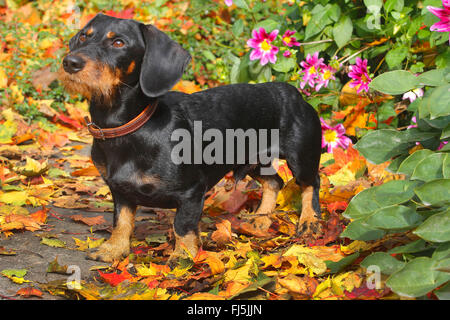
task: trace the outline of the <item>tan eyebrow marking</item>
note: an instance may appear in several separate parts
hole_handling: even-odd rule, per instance
[[[91,35],[93,32],[94,31],[92,27],[91,27],[87,30],[86,35]]]
[[[111,31],[110,30],[107,34],[107,38],[113,38],[115,35],[115,33]]]

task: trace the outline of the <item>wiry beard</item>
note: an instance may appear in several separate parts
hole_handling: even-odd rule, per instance
[[[71,74],[66,72],[62,66],[58,71],[58,78],[62,83],[67,91],[71,93],[79,93],[90,101],[94,99],[102,101],[105,105],[111,105],[115,92],[121,81],[120,78],[120,69],[113,70],[107,65],[84,58],[86,59],[86,63],[83,69],[77,73]]]

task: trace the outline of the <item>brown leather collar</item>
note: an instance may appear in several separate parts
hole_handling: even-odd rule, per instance
[[[99,139],[105,140],[106,139],[120,137],[136,131],[146,123],[152,116],[156,109],[158,102],[156,99],[152,104],[150,104],[136,117],[127,123],[121,126],[113,128],[106,128],[102,129],[94,123],[90,121],[89,117],[84,117],[88,129],[91,134],[94,138]]]

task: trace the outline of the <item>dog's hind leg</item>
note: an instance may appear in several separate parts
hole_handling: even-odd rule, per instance
[[[284,184],[282,178],[276,173],[273,175],[261,175],[256,172],[258,169],[253,173],[250,173],[250,176],[261,184],[262,188],[262,198],[259,206],[255,214],[270,214],[275,210],[277,197],[279,192]]]
[[[107,262],[111,262],[117,259],[120,259],[128,255],[130,251],[130,239],[134,229],[134,223],[136,210],[137,206],[120,200],[116,195],[114,198],[114,221],[113,230],[110,239],[103,243],[98,250],[92,253],[88,254],[88,258],[90,259]]]

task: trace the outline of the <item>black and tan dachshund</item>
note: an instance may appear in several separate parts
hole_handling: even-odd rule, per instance
[[[225,136],[228,129],[278,130],[279,142],[272,140],[266,149],[278,149],[278,158],[285,159],[302,191],[302,208],[297,231],[301,239],[311,239],[320,233],[319,178],[318,172],[321,149],[321,125],[316,111],[304,101],[296,88],[286,83],[236,84],[217,87],[192,94],[170,91],[180,79],[191,58],[188,52],[155,27],[132,20],[115,18],[99,13],[69,41],[70,53],[65,56],[58,76],[68,91],[83,94],[90,102],[91,121],[89,127],[94,136],[91,154],[92,159],[111,191],[114,203],[114,227],[111,237],[94,252],[89,254],[89,258],[109,262],[127,255],[130,251],[130,238],[133,232],[135,212],[138,205],[159,208],[176,208],[174,223],[175,249],[168,262],[186,255],[187,249],[194,257],[201,245],[198,228],[206,192],[231,170],[238,179],[249,175],[261,183],[264,192],[256,214],[268,214],[275,209],[277,195],[284,182],[274,170],[271,174],[261,174],[262,163],[247,163],[228,161],[204,162],[174,161],[173,153],[180,141],[172,138],[175,131],[194,134],[195,123],[201,123],[201,130],[213,129]],[[245,149],[248,153],[251,147],[246,139]],[[190,155],[184,151],[179,156],[184,159]],[[252,156],[247,154],[246,161]]]

